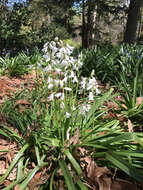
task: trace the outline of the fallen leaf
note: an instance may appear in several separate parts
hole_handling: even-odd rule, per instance
[[[76,130],[76,131],[75,135],[70,139],[70,145],[73,144],[74,145],[78,143],[79,141],[80,135],[80,131],[78,127]]]
[[[127,120],[122,114],[116,114],[117,117],[120,122],[123,122]]]
[[[111,174],[110,170],[106,167],[98,167],[96,163],[89,157],[86,157],[85,160],[87,163],[87,176],[92,183],[98,188],[99,187],[99,190],[111,190],[111,183],[112,185],[111,177],[108,177],[108,174],[112,175]],[[98,184],[98,187],[97,186]]]
[[[6,180],[5,179],[4,184],[7,188],[8,184],[9,186],[11,182],[10,180]]]
[[[134,132],[133,127],[133,125],[130,119],[128,119],[128,131],[130,132]]]
[[[136,102],[137,107],[138,106],[142,103],[143,99],[143,97],[137,97]]]
[[[136,185],[136,184],[130,182],[125,180],[120,179],[116,179],[115,182],[114,180],[111,186],[111,190],[138,190],[138,189]]]
[[[19,185],[16,185],[14,189],[15,190],[21,190]]]
[[[18,105],[20,104],[25,105],[30,105],[30,104],[27,100],[21,99],[19,100],[17,100],[14,106],[14,108]]]

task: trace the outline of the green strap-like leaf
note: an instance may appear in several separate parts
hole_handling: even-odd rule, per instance
[[[72,155],[68,149],[65,151],[64,152],[64,153],[68,158],[72,164],[73,168],[74,167],[78,174],[79,176],[82,172],[82,171],[78,163]]]
[[[51,178],[50,179],[50,190],[53,190],[53,184],[54,176],[57,170],[56,168],[52,174]]]
[[[0,178],[0,184],[6,179],[13,168],[18,161],[21,156],[22,156],[24,152],[29,146],[28,142],[27,145],[26,143],[23,147],[18,153],[15,157],[10,166],[7,170],[5,174]]]
[[[83,122],[83,125],[85,125],[88,120],[89,120],[92,115],[99,107],[100,106],[102,105],[104,101],[108,100],[108,99],[113,91],[112,87],[109,92],[106,93],[95,103],[94,104],[91,109],[90,109]]]
[[[65,159],[61,159],[60,161],[59,159],[59,163],[60,167],[62,170],[63,175],[65,179],[66,184],[68,188],[68,190],[77,190],[72,179],[72,177],[68,168],[64,160]]]
[[[115,165],[127,174],[138,181],[141,182],[143,181],[143,173],[140,172],[133,167],[127,162],[120,157],[114,153],[110,153],[112,152],[108,153],[105,153],[106,157],[106,159],[113,163]]]
[[[78,180],[77,183],[81,190],[88,190],[86,186],[85,186],[81,180]]]
[[[12,190],[13,188],[14,187],[18,184],[22,182],[27,176],[29,174],[24,174],[26,175],[20,176],[22,177],[17,180],[13,182],[5,188],[2,190]]]
[[[34,176],[39,169],[41,167],[37,166],[33,169],[33,170],[29,172],[28,176],[26,178],[22,183],[21,185],[20,183],[20,188],[21,190],[25,190],[25,189],[30,181]]]

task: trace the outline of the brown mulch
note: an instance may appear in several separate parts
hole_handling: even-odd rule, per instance
[[[13,93],[19,92],[25,88],[29,89],[33,89],[31,88],[35,87],[35,80],[34,80],[36,77],[36,72],[34,71],[33,70],[31,74],[27,74],[19,78],[13,77],[14,78],[10,78],[7,76],[1,76],[0,79],[0,104],[2,104],[4,102],[5,98],[8,98],[13,95]]]
[[[34,79],[36,78],[36,73],[34,70],[31,74],[27,74],[18,78],[15,77],[11,78],[7,76],[0,76],[0,105],[2,105],[5,100],[11,97],[16,93],[21,91],[25,88],[30,89],[34,88],[36,84]],[[5,173],[9,167],[10,164],[14,158],[17,153],[19,149],[19,148],[16,143],[12,142],[0,135],[0,150],[3,151],[5,150],[9,152],[0,152],[0,177],[5,174]],[[14,180],[16,179],[16,175],[17,165],[12,171],[10,175],[8,176],[7,180],[5,180],[4,184],[0,184],[0,189],[2,189],[8,185]],[[0,116],[0,122],[6,123],[5,122],[5,118],[2,116]],[[16,130],[11,127],[10,128],[16,132],[17,132]],[[18,190],[18,187],[16,187],[15,190],[17,189]]]

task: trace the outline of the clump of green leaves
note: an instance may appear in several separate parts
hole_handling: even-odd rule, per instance
[[[143,59],[143,49],[142,47],[137,45],[131,46],[129,46],[124,44],[115,47],[110,45],[111,46],[105,45],[107,46],[95,46],[95,49],[91,51],[92,50],[84,50],[83,55],[83,62],[84,62],[83,66],[81,70],[83,75],[88,76],[90,75],[91,70],[95,69],[95,74],[97,78],[101,80],[101,82],[107,83],[108,82],[115,85],[117,84],[117,79],[120,83],[121,82],[121,78],[120,73],[123,72],[128,82],[132,82],[136,74],[136,68],[138,64],[138,62],[142,63]],[[139,69],[139,81],[142,78],[143,68],[142,64],[139,64],[138,71]],[[141,85],[142,82],[140,81],[140,88],[142,88]]]
[[[14,141],[19,145],[20,149],[7,171],[0,180],[0,184],[5,180],[16,164],[18,164],[16,180],[12,182],[9,186],[5,188],[7,190],[12,188],[18,183],[20,187],[23,190],[27,187],[33,177],[43,168],[46,174],[49,176],[45,182],[44,187],[51,190],[57,188],[53,185],[61,178],[63,181],[63,188],[70,190],[83,189],[87,190],[87,188],[82,181],[87,179],[80,176],[83,172],[82,163],[80,159],[88,156],[93,160],[103,166],[106,163],[111,168],[115,166],[129,175],[138,181],[142,181],[142,173],[137,168],[142,169],[141,159],[142,161],[142,145],[141,141],[143,134],[123,132],[117,120],[107,121],[100,120],[100,116],[104,114],[105,110],[101,109],[103,102],[113,98],[112,93],[113,89],[112,89],[102,96],[97,98],[97,99],[90,109],[84,116],[80,114],[80,108],[78,104],[75,104],[75,109],[71,110],[73,97],[65,99],[65,107],[61,106],[61,101],[57,99],[49,104],[48,101],[42,99],[41,95],[35,90],[27,94],[26,92],[21,93],[14,98],[5,102],[1,110],[1,114],[5,116],[7,124],[17,128],[20,134],[16,133],[5,124],[1,123],[1,127],[0,134]],[[25,99],[29,102],[28,107],[23,107],[23,110],[20,114],[20,109],[19,104],[21,99]],[[86,151],[86,155],[80,155],[77,151],[79,147]],[[32,162],[36,163],[35,166],[27,172],[28,164]],[[103,133],[103,136],[98,134]],[[138,143],[133,143],[135,141]]]
[[[2,75],[5,75],[6,74],[12,77],[16,76],[20,76],[26,74],[30,69],[30,57],[28,56],[24,53],[21,53],[17,56],[13,57],[9,58],[11,57],[6,57],[4,58],[0,57],[0,69],[1,69],[0,71]]]

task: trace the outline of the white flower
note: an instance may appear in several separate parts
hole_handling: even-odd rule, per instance
[[[50,77],[48,77],[47,82],[49,84],[53,82],[53,79]]]
[[[60,42],[58,38],[55,38],[55,40],[51,42],[44,45],[43,50],[45,53],[44,57],[47,63],[47,65],[44,69],[42,66],[42,59],[38,66],[38,68],[45,72],[47,72],[51,75],[53,72],[53,76],[49,76],[47,80],[47,87],[50,91],[55,89],[54,87],[60,88],[63,92],[59,92],[59,90],[53,94],[50,95],[49,99],[53,101],[54,97],[59,98],[64,101],[65,95],[65,91],[72,91],[72,88],[69,87],[69,81],[72,86],[73,84],[73,88],[76,88],[77,83],[79,83],[77,91],[81,94],[85,93],[86,96],[86,91],[88,91],[88,96],[89,100],[94,100],[94,93],[99,94],[100,92],[97,87],[96,79],[92,76],[94,76],[94,71],[92,71],[91,76],[89,79],[84,77],[81,77],[81,81],[79,81],[78,76],[79,68],[83,66],[82,58],[82,54],[80,54],[76,60],[71,54],[74,48],[67,44],[66,47],[64,46],[62,41],[61,40]],[[84,108],[85,106],[84,104],[82,109],[83,109],[86,114],[87,110]],[[50,66],[48,63],[50,60]]]
[[[29,69],[33,69],[34,65],[29,65]]]
[[[68,44],[66,44],[67,48],[71,50],[72,52],[74,49],[74,47],[73,47]]]
[[[54,41],[53,40],[50,44],[54,47],[56,46],[56,42]]]
[[[70,138],[70,132],[71,128],[68,128],[66,138],[68,141]]]
[[[60,99],[63,100],[64,100],[65,95],[63,94],[65,93],[62,93]]]
[[[75,74],[72,70],[71,73],[69,77],[70,78],[74,78],[75,76]]]
[[[56,80],[55,78],[54,82],[56,87],[60,86],[59,85],[59,80]]]
[[[64,102],[62,102],[61,101],[60,106],[62,109],[66,107],[65,106]]]
[[[64,90],[68,91],[72,91],[72,89],[68,87],[65,87]]]
[[[49,48],[45,46],[42,50],[45,54],[46,53],[48,49]]]
[[[99,89],[97,87],[96,89],[96,95],[99,95],[101,93]]]
[[[78,71],[79,67],[77,65],[73,65],[73,70]]]
[[[52,70],[52,69],[51,65],[49,65],[42,70],[45,72],[51,72]]]
[[[59,40],[59,38],[57,37],[55,37],[54,41],[58,42]]]
[[[58,50],[58,48],[54,47],[53,46],[52,53],[54,56],[55,54]]]
[[[75,111],[76,109],[75,105],[74,107],[73,105],[72,110]]]
[[[53,93],[51,94],[50,95],[48,98],[49,101],[53,101],[54,99],[54,94]]]
[[[65,60],[64,59],[61,63],[61,66],[67,66],[68,62]]]
[[[93,92],[89,92],[89,96],[88,97],[91,102],[92,100],[93,102],[94,98]]]
[[[64,59],[68,62],[70,62],[71,57],[70,57],[67,55],[65,55]]]
[[[49,45],[49,47],[52,51],[53,49],[55,46],[55,45],[52,41]]]
[[[64,84],[64,83],[61,79],[59,82],[60,87],[63,88]]]
[[[83,64],[80,60],[78,60],[78,64],[79,68],[81,68]]]
[[[93,77],[94,78],[90,78],[87,84],[87,91],[91,90],[93,87],[95,89],[97,84],[96,81],[97,80]]]
[[[80,114],[84,116],[86,115],[91,108],[91,105],[89,104],[83,104],[82,106],[81,104],[80,110]]]
[[[66,48],[65,47],[61,47],[60,51],[62,54],[66,54],[67,52],[66,53]]]
[[[48,53],[42,56],[46,59],[46,62],[49,62],[50,60],[50,54]]]
[[[69,78],[65,76],[63,80],[64,83],[67,83],[68,79]]]
[[[58,98],[63,95],[62,94],[61,92],[60,92],[58,93],[57,94],[56,92],[55,97]]]
[[[49,91],[50,90],[53,88],[53,84],[49,84],[48,87]]]
[[[94,68],[91,73],[91,77],[94,77],[95,73],[95,72]]]
[[[71,114],[67,112],[66,113],[66,118],[70,118],[71,116]]]
[[[75,59],[72,57],[70,57],[69,60],[72,65],[75,65]]]
[[[57,68],[56,68],[55,70],[59,75],[61,71],[61,69]]]
[[[82,89],[85,89],[86,87],[86,85],[87,81],[86,83],[87,79],[86,77],[82,77],[81,80],[80,84]]]
[[[66,55],[71,55],[72,51],[68,48],[66,48],[64,53],[68,54]]]
[[[44,44],[44,48],[48,47],[48,42]]]
[[[52,64],[55,65],[57,65],[57,61],[53,60],[52,59]]]
[[[57,58],[62,59],[63,59],[64,56],[63,55],[61,52],[58,52],[56,55]]]
[[[74,83],[78,83],[78,78],[75,76],[74,75],[73,82]]]
[[[42,69],[41,63],[38,63],[37,66],[38,69]]]

